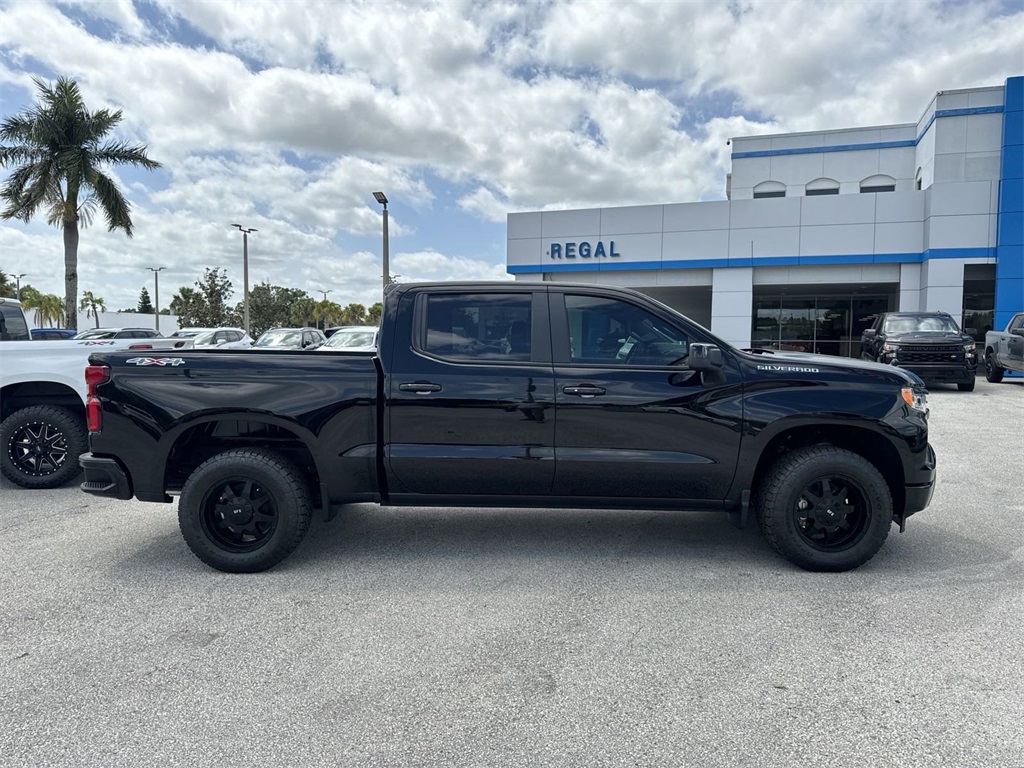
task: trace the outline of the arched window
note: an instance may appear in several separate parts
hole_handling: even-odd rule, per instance
[[[754,199],[771,198],[778,198],[785,197],[786,193],[786,186],[780,182],[774,181],[766,181],[758,184],[753,188],[753,195]]]
[[[823,177],[814,180],[808,183],[805,188],[805,196],[839,195],[839,182],[833,179]]]
[[[866,193],[890,192],[895,191],[895,179],[889,175],[880,174],[863,179],[860,184],[860,193]]]

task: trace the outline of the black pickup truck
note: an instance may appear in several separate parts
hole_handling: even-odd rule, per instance
[[[960,391],[974,391],[978,360],[973,327],[962,331],[952,316],[943,312],[890,312],[880,314],[871,327],[863,332],[861,342],[861,358],[911,370],[927,383],[955,383]]]
[[[275,565],[297,548],[315,511],[329,520],[345,502],[415,505],[723,510],[741,528],[753,514],[776,551],[806,570],[840,571],[860,566],[879,550],[892,527],[930,504],[935,482],[935,455],[927,440],[927,398],[921,379],[897,368],[836,357],[740,351],[661,303],[633,291],[585,285],[509,282],[402,284],[386,295],[378,353],[194,351],[145,357],[134,354],[93,354],[87,373],[90,453],[83,454],[84,492],[154,502],[178,501],[179,526],[191,550],[211,567],[230,572],[256,572]]]

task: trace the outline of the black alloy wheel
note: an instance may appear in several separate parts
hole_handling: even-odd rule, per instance
[[[225,572],[248,573],[263,571],[277,564],[295,549],[307,532],[312,514],[309,481],[292,463],[277,453],[265,449],[242,448],[223,452],[202,463],[185,482],[178,504],[179,527],[186,542],[194,554],[207,565]]]
[[[991,351],[988,351],[985,357],[985,370],[986,380],[991,383],[999,383],[1003,380],[1004,374],[1004,369],[996,367],[996,362]]]
[[[863,492],[855,482],[846,476],[828,475],[813,480],[804,487],[792,511],[798,532],[809,545],[823,552],[841,551],[851,546],[865,534],[871,511]]]
[[[0,424],[0,443],[2,450],[0,457],[0,472],[15,484],[27,488],[53,488],[61,486],[78,476],[82,471],[78,462],[79,456],[87,450],[87,437],[83,419],[68,409],[55,406],[37,405],[17,410]]]
[[[863,456],[831,445],[822,444],[794,449],[782,455],[764,475],[757,496],[757,514],[765,537],[777,552],[804,569],[815,571],[844,571],[858,567],[872,558],[885,542],[892,522],[893,504],[889,487],[877,468]]]
[[[233,552],[251,552],[261,547],[277,528],[279,517],[276,499],[257,482],[251,478],[237,477],[211,487],[202,500],[202,525],[205,533],[223,549]]]

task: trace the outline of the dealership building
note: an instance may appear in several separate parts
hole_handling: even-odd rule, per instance
[[[1024,304],[1024,77],[1012,77],[1004,85],[938,92],[916,123],[734,138],[725,200],[509,214],[507,230],[507,271],[518,280],[569,281],[632,287],[674,307],[735,345],[796,349],[858,357],[860,335],[881,311],[941,309],[982,335],[987,327],[1001,328]]]

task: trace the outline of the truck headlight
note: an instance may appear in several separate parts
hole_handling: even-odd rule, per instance
[[[971,353],[975,352],[976,348],[976,343],[972,341],[972,342],[964,344],[964,349],[965,353]]]
[[[927,396],[925,391],[921,390],[916,390],[911,387],[904,387],[901,391],[902,397],[906,404],[915,410],[927,413],[928,411]]]
[[[900,349],[899,344],[892,342],[885,342],[882,349],[886,352],[890,352],[895,353]]]

